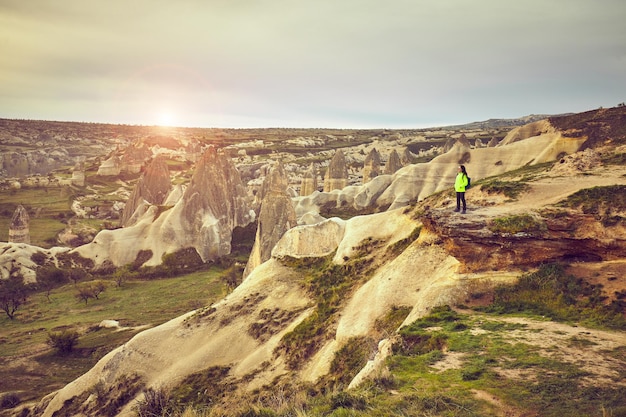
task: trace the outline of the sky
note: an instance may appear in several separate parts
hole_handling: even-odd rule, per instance
[[[493,118],[516,118],[531,114],[559,114],[614,106],[626,100],[626,0],[283,0],[0,0],[0,118],[200,127],[246,128],[281,127],[320,128],[417,128],[465,123]]]

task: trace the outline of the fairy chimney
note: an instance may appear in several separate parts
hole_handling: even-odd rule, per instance
[[[406,148],[405,148],[402,154],[400,161],[402,166],[408,165],[413,163],[415,157],[411,152],[408,147]]]
[[[381,158],[379,152],[374,147],[366,157],[364,162],[363,173],[363,184],[367,183],[380,174]]]
[[[348,170],[344,154],[341,150],[337,150],[330,162],[324,179],[324,192],[329,192],[336,189],[342,189],[346,187],[348,183]]]
[[[384,174],[390,175],[393,174],[401,168],[402,168],[402,164],[399,156],[395,149],[390,152],[389,158],[386,165],[385,166]]]
[[[243,276],[244,280],[257,266],[271,258],[271,251],[286,231],[297,225],[297,222],[295,210],[291,199],[287,191],[287,181],[284,169],[282,164],[278,163],[271,168],[269,173],[266,177],[262,188],[266,190],[261,204],[255,241],[247,264]]]
[[[465,147],[471,147],[471,145],[465,134],[461,134],[461,136],[456,141]]]
[[[25,243],[30,244],[29,221],[29,216],[25,208],[20,204],[16,209],[12,217],[9,229],[9,236],[8,241],[15,243]]]
[[[144,201],[152,205],[159,205],[164,202],[171,189],[171,183],[169,171],[165,160],[158,155],[148,166],[145,171],[136,184],[124,208],[120,222],[122,226],[129,226],[135,223],[136,219],[133,215],[137,209]]]
[[[317,176],[317,171],[314,163],[311,163],[310,167],[305,173],[302,180],[301,185],[300,192],[300,196],[306,196],[311,194],[318,189]]]

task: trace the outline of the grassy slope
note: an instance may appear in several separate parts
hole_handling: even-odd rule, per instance
[[[0,392],[18,392],[22,401],[35,400],[61,387],[89,369],[103,356],[112,349],[124,343],[140,330],[139,326],[154,326],[199,307],[210,304],[226,295],[227,289],[221,278],[221,270],[215,268],[173,278],[148,281],[133,281],[124,283],[122,287],[116,287],[113,281],[97,300],[90,300],[87,304],[75,298],[77,291],[73,284],[68,284],[52,291],[49,302],[44,294],[34,294],[27,304],[18,310],[15,320],[10,320],[4,315],[0,317]],[[80,334],[78,345],[74,352],[66,356],[59,356],[45,344],[50,331],[59,331],[64,329],[76,329]],[[105,319],[119,320],[121,326],[129,329],[119,331],[97,328],[98,324]]]

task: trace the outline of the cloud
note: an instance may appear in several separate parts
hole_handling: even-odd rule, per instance
[[[217,120],[236,126],[254,122],[261,126],[324,125],[330,127],[410,126],[449,121],[453,123],[496,117],[517,117],[528,113],[576,111],[621,102],[620,91],[625,91],[626,49],[622,18],[626,13],[626,3],[620,0],[570,0],[513,2],[448,0],[331,1],[255,0],[205,1],[183,0],[178,2],[137,0],[86,3],[76,0],[59,3],[47,0],[5,1],[0,6],[0,51],[5,58],[0,65],[0,77],[9,81],[0,88],[0,117],[38,117],[133,123],[149,121],[156,106],[176,107],[187,124],[209,125]]]

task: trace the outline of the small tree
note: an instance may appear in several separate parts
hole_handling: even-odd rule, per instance
[[[50,301],[50,296],[51,290],[64,283],[67,281],[67,274],[63,271],[53,266],[48,267],[43,267],[37,270],[37,287],[41,290],[45,291],[48,301]]]
[[[7,315],[13,321],[16,312],[20,306],[26,302],[28,297],[28,288],[26,284],[25,285],[21,274],[16,274],[5,280],[0,280],[0,307]]]
[[[106,289],[106,285],[101,281],[93,281],[93,282],[82,284],[81,286],[77,287],[78,291],[76,295],[75,295],[79,300],[84,301],[86,305],[90,298],[98,299],[100,294]]]
[[[65,330],[61,332],[57,332],[49,333],[47,343],[52,347],[56,349],[59,353],[64,354],[70,353],[76,345],[78,341],[79,336],[77,332],[72,330]]]
[[[69,277],[74,283],[76,286],[78,282],[83,280],[87,277],[87,272],[84,270],[80,268],[71,268],[69,272]]]

